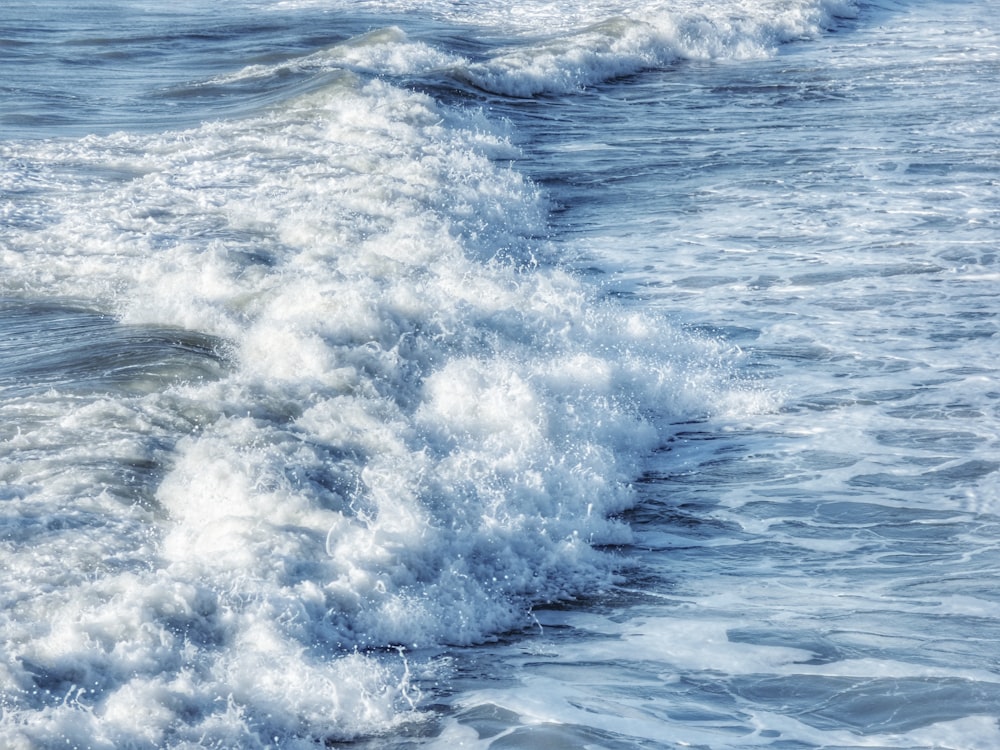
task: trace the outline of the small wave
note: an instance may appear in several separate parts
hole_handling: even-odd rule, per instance
[[[470,29],[470,35],[479,35],[480,29],[505,30],[512,44],[496,48],[482,60],[473,60],[434,49],[422,42],[410,42],[399,28],[381,30],[292,63],[296,67],[339,65],[369,73],[397,75],[447,71],[464,82],[493,93],[522,98],[543,93],[566,93],[613,79],[672,64],[679,60],[742,60],[772,55],[777,47],[791,41],[815,37],[836,24],[838,19],[856,17],[856,0],[737,0],[708,4],[690,1],[629,4],[610,2],[567,3],[533,2],[499,10],[495,4],[472,2],[454,3],[431,0],[418,4],[425,13],[433,14]],[[236,75],[272,75],[274,67],[252,67]],[[298,0],[293,6],[311,5],[313,0]]]
[[[470,65],[458,74],[481,89],[506,95],[524,97],[544,93],[565,93],[617,78],[668,65],[679,60],[735,60],[771,56],[778,45],[819,34],[838,17],[848,17],[854,14],[853,4],[845,1],[822,3],[786,3],[749,12],[745,8],[733,9],[724,6],[713,13],[658,11],[617,17],[531,44],[500,50],[488,60]]]
[[[232,73],[218,76],[198,85],[204,87],[225,86],[285,77],[294,74],[312,75],[325,72],[338,71],[384,75],[411,75],[446,69],[462,63],[463,58],[434,48],[426,43],[412,41],[400,27],[392,26],[375,30],[317,52],[275,63],[250,65]]]

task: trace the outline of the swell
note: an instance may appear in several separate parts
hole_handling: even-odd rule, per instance
[[[511,20],[517,16],[505,13],[507,42],[496,46],[497,32],[479,24],[500,22],[485,8],[469,7],[464,15],[456,16],[447,8],[435,8],[455,29],[449,33],[418,27],[411,34],[398,25],[379,28],[306,55],[292,57],[277,63],[254,64],[211,81],[213,85],[266,80],[283,75],[338,71],[412,79],[446,77],[458,84],[482,92],[522,98],[545,94],[563,94],[685,60],[738,60],[771,56],[782,44],[813,38],[858,14],[854,0],[803,0],[799,2],[720,3],[711,5],[680,3],[650,3],[630,9],[610,4],[575,16],[560,5],[532,4],[522,27]],[[553,29],[539,35],[538,28]]]

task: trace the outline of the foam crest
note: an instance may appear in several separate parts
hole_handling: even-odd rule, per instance
[[[406,656],[394,651],[477,642],[529,624],[531,606],[595,591],[615,580],[615,558],[599,549],[631,537],[616,515],[634,501],[629,484],[674,419],[703,415],[725,400],[730,355],[708,342],[689,340],[659,320],[617,307],[564,271],[539,265],[545,208],[535,188],[505,164],[516,153],[484,118],[446,111],[427,97],[377,82],[363,85],[344,77],[263,117],[211,123],[191,131],[32,144],[24,155],[51,183],[50,203],[6,233],[2,294],[41,292],[84,299],[132,326],[176,327],[226,339],[227,365],[207,378],[121,399],[113,416],[111,398],[45,418],[45,428],[64,443],[102,420],[117,421],[128,445],[158,467],[144,505],[128,509],[108,494],[92,498],[95,518],[110,507],[123,522],[112,533],[95,522],[63,552],[63,564],[76,575],[70,587],[42,546],[18,554],[28,596],[3,623],[12,658],[0,737],[8,744],[49,745],[61,738],[101,747],[178,745],[190,742],[308,745],[387,729],[418,703]],[[16,476],[24,502],[60,508],[86,490],[76,485],[37,481],[26,466]],[[109,446],[81,440],[71,461],[86,465]],[[108,545],[109,557],[92,554],[93,541]]]
[[[684,60],[739,60],[773,55],[777,46],[791,41],[815,37],[834,25],[838,19],[857,16],[856,0],[724,0],[707,4],[693,0],[657,1],[638,3],[602,2],[533,2],[498,8],[495,3],[425,1],[416,4],[422,12],[438,16],[458,25],[491,28],[520,37],[518,45],[492,50],[480,61],[440,53],[422,42],[411,42],[399,28],[379,30],[290,64],[295,70],[335,67],[392,75],[445,71],[481,89],[509,96],[526,97],[542,93],[564,93]],[[274,75],[278,68],[252,67],[236,76]],[[396,5],[400,12],[415,10],[413,2]],[[290,3],[298,7],[314,4],[309,0]],[[387,4],[379,3],[375,7],[384,12]]]
[[[532,44],[499,51],[487,61],[470,65],[462,74],[474,84],[489,91],[523,97],[545,92],[563,93],[683,60],[709,59],[736,60],[772,55],[777,45],[819,34],[838,17],[854,16],[856,9],[848,0],[832,2],[718,4],[707,8],[649,7],[639,11],[631,9],[618,16]]]
[[[312,75],[337,71],[348,71],[356,73],[375,73],[385,75],[410,75],[445,69],[463,62],[463,58],[437,49],[425,43],[412,41],[400,27],[392,26],[369,32],[323,50],[275,64],[256,64],[245,67],[238,71],[210,79],[202,86],[223,86],[277,78],[291,74]]]

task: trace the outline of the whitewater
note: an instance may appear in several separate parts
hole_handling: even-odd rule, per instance
[[[293,0],[57,3],[13,0],[0,13],[0,745],[13,748],[951,748],[1000,746],[1000,484],[997,285],[1000,190],[1000,25],[988,0],[695,0],[489,2]]]

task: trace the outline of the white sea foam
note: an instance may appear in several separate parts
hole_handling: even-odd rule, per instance
[[[226,85],[296,73],[310,75],[334,71],[347,71],[388,75],[411,75],[463,65],[464,61],[462,57],[439,50],[425,43],[410,40],[406,33],[398,27],[392,26],[375,30],[322,50],[278,63],[251,65],[234,72],[212,78],[200,85]]]
[[[837,17],[854,13],[852,3],[751,3],[711,5],[707,8],[649,7],[637,12],[631,9],[617,16],[525,46],[499,51],[487,61],[470,65],[465,74],[472,81],[485,89],[511,95],[528,96],[544,92],[566,92],[678,61],[702,59],[735,60],[771,55],[780,44],[817,35]]]
[[[36,144],[19,154],[48,192],[9,228],[0,247],[3,296],[67,297],[116,314],[127,326],[171,326],[225,339],[228,364],[223,376],[141,395],[76,398],[58,392],[2,405],[22,428],[3,445],[25,459],[4,467],[14,525],[38,541],[6,550],[8,607],[0,623],[8,655],[0,736],[8,746],[47,746],[64,741],[109,748],[219,742],[254,747],[279,737],[285,746],[384,730],[405,717],[419,698],[404,650],[470,643],[530,624],[530,606],[599,589],[614,579],[615,558],[595,548],[626,542],[631,532],[613,516],[634,501],[629,483],[671,422],[735,404],[726,381],[730,353],[680,335],[663,322],[604,302],[574,276],[543,264],[544,207],[534,187],[504,163],[517,154],[481,117],[451,113],[424,96],[346,76],[268,115],[160,135],[127,134]],[[120,488],[122,466],[157,465],[138,497]]]

